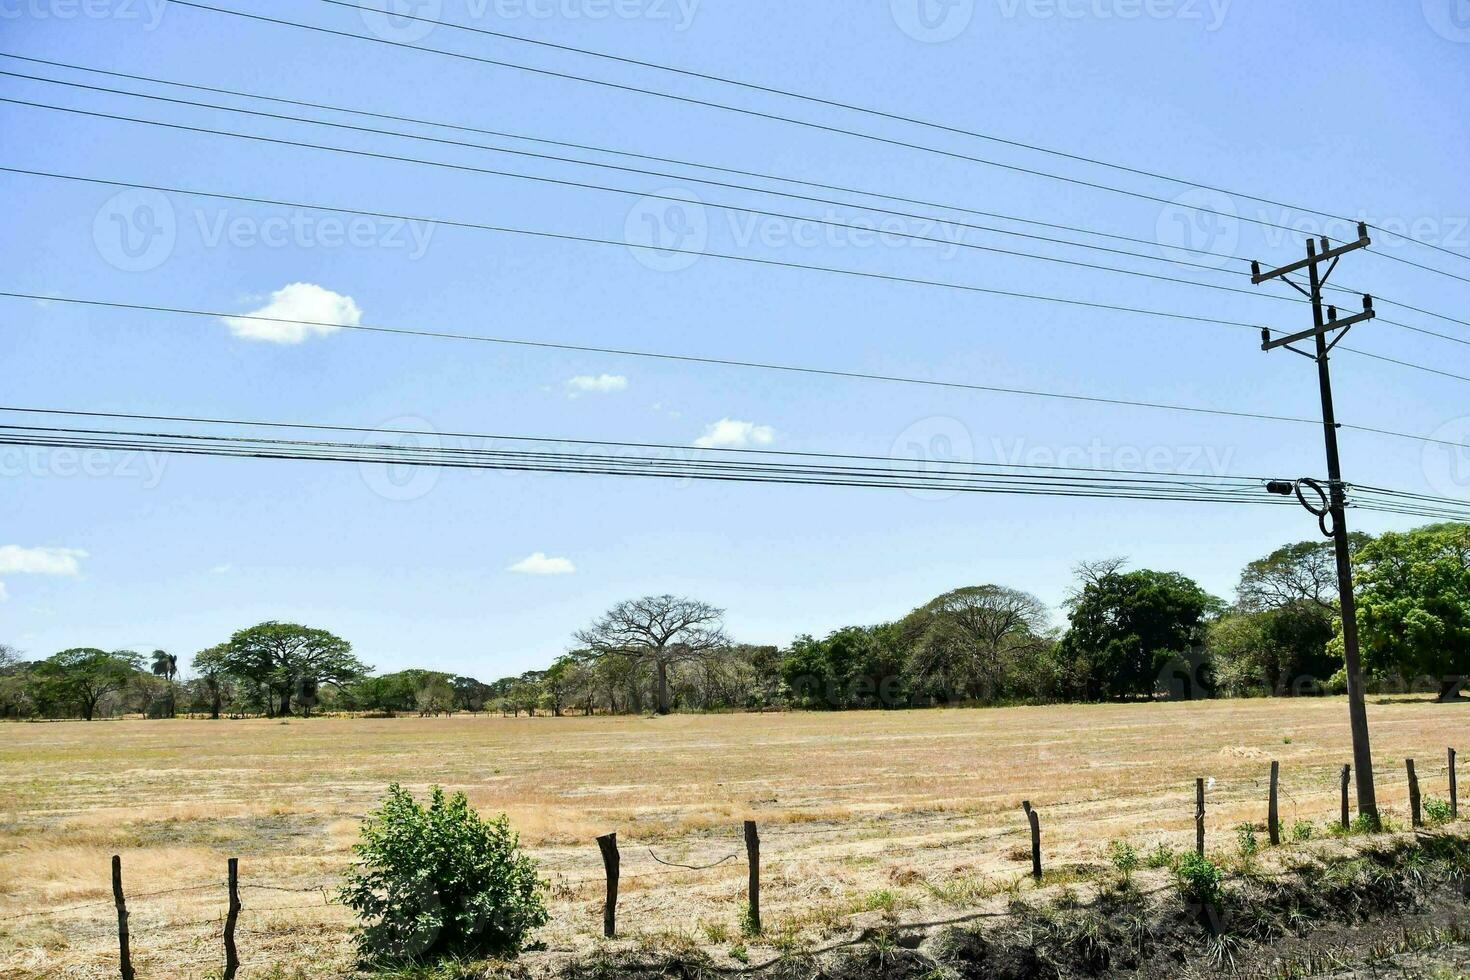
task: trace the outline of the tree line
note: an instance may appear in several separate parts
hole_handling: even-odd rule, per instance
[[[894,622],[844,627],[821,637],[800,635],[784,647],[737,642],[725,632],[723,610],[697,599],[664,595],[625,600],[573,635],[573,648],[544,669],[492,681],[421,668],[378,674],[354,655],[349,642],[324,630],[276,621],[254,625],[193,656],[185,678],[176,655],[76,647],[33,662],[0,644],[0,716],[11,718],[204,715],[214,718],[347,712],[383,715],[495,711],[509,715],[626,714],[794,708],[824,710],[1225,696],[1303,696],[1344,690],[1335,565],[1330,541],[1286,545],[1247,565],[1228,604],[1178,572],[1128,568],[1123,559],[1082,564],[1064,606],[1066,626],[1054,626],[1048,607],[1025,591],[992,583],[959,588],[932,599]],[[1435,524],[1407,532],[1355,536],[1352,541],[1364,663],[1372,685],[1456,696],[1470,667],[1470,524]]]

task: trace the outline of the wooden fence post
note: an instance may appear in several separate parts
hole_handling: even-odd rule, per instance
[[[130,957],[128,918],[123,888],[120,855],[113,855],[111,864],[113,892],[117,914],[121,980],[134,980],[135,976]]]
[[[1422,824],[1420,792],[1413,759],[1405,759],[1408,782],[1409,799],[1411,814],[1411,826],[1418,829]]]
[[[234,980],[239,964],[235,936],[235,932],[240,906],[238,887],[238,859],[232,856],[228,861],[228,910],[224,930],[224,940],[226,964],[222,980]]]
[[[1275,847],[1280,844],[1279,812],[1278,805],[1279,762],[1272,760],[1270,768],[1270,779],[1268,813],[1268,832],[1270,844]]]
[[[1032,872],[1033,878],[1040,881],[1043,875],[1039,821],[1039,816],[1029,801],[1023,801],[1022,806],[1029,822],[1031,839]]]
[[[616,930],[616,910],[618,891],[620,859],[615,832],[597,838],[606,873],[606,894],[603,919],[603,931],[606,938],[614,938]]]
[[[748,819],[744,824],[744,833],[748,862],[748,904],[747,929],[753,935],[761,933],[760,892],[760,845],[756,822]]]
[[[1349,787],[1351,772],[1351,766],[1346,764],[1341,767],[1340,778],[1341,812],[1341,826],[1344,831],[1350,830],[1351,825],[1349,803]]]
[[[1203,858],[1205,851],[1205,780],[1201,778],[1196,778],[1196,810],[1195,814],[1196,832],[1196,853]]]
[[[1452,819],[1458,819],[1458,802],[1456,768],[1456,751],[1452,746],[1448,751],[1448,769],[1449,799]]]

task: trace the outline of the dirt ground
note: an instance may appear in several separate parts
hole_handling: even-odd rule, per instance
[[[349,912],[329,900],[348,862],[360,819],[395,780],[418,792],[434,783],[465,792],[482,812],[507,812],[551,885],[543,961],[593,949],[600,943],[602,872],[595,836],[616,830],[622,853],[621,943],[651,945],[690,944],[752,958],[850,933],[867,922],[940,920],[981,906],[1030,869],[1022,799],[1039,808],[1047,866],[1060,874],[1102,861],[1109,840],[1124,837],[1144,852],[1163,841],[1182,849],[1193,842],[1194,779],[1206,777],[1210,847],[1233,852],[1239,823],[1264,820],[1269,761],[1280,760],[1282,822],[1316,821],[1318,833],[1338,812],[1338,770],[1349,758],[1345,701],[1313,699],[928,711],[605,718],[445,718],[77,722],[0,725],[0,976],[115,977],[116,921],[111,898],[109,856],[120,853],[130,909],[133,955],[140,976],[203,977],[220,969],[226,857],[240,858],[243,906],[239,930],[243,977],[349,974],[352,961]],[[1470,707],[1393,698],[1370,705],[1381,807],[1402,820],[1408,804],[1403,759],[1415,757],[1425,797],[1447,796],[1445,747],[1470,745]],[[765,936],[758,942],[739,938],[747,875],[740,828],[744,818],[759,821]],[[717,866],[696,872],[659,862]]]

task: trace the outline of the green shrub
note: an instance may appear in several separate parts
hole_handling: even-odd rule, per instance
[[[1151,869],[1157,869],[1170,868],[1175,864],[1176,858],[1175,852],[1161,841],[1149,854],[1145,862],[1147,867]]]
[[[470,808],[462,792],[448,799],[441,788],[433,787],[427,808],[416,801],[411,794],[394,783],[381,807],[367,816],[353,850],[356,857],[339,899],[357,913],[360,923],[356,940],[365,959],[374,963],[430,962],[452,957],[483,955],[510,956],[523,949],[528,934],[548,921],[534,862],[522,852],[505,816],[486,821]]]
[[[1130,880],[1133,873],[1140,865],[1140,858],[1134,847],[1125,841],[1115,840],[1110,843],[1108,850],[1108,858],[1125,882]]]
[[[1314,824],[1310,821],[1304,819],[1293,824],[1291,835],[1293,841],[1298,842],[1305,842],[1311,840],[1315,831]]]
[[[1248,859],[1258,854],[1259,846],[1254,827],[1251,823],[1242,823],[1236,829],[1238,848],[1241,856]]]
[[[1186,899],[1207,907],[1218,905],[1222,894],[1223,871],[1219,866],[1194,852],[1186,853],[1179,861],[1175,871],[1176,879],[1181,895]]]
[[[1447,823],[1452,819],[1451,805],[1447,801],[1437,798],[1431,797],[1424,800],[1422,806],[1425,819],[1431,825]]]

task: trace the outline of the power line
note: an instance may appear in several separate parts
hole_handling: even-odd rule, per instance
[[[1198,315],[1146,309],[1050,295],[1003,290],[973,285],[798,263],[757,257],[671,247],[635,246],[625,242],[574,235],[360,209],[355,209],[147,184],[0,166],[2,172],[107,186],[143,189],[214,199],[314,210],[402,221],[432,223],[452,227],[624,248],[639,248],[668,253],[693,255],[746,263],[955,290],[1104,310],[1257,330],[1262,329],[1259,325]],[[1343,344],[1336,349],[1463,382],[1470,383],[1470,377],[1366,351]]]
[[[1260,218],[1233,214],[1096,182],[1002,162],[893,138],[672,93],[421,45],[324,27],[209,5],[191,0],[174,0],[178,5],[283,26],[372,42],[505,68],[747,115],[943,156],[1095,189],[1166,205],[1298,233],[1294,227]],[[1469,282],[1470,278],[1462,277],[1387,253],[1378,253],[1387,258]],[[1376,230],[1462,258],[1470,258],[1460,253],[1415,240],[1375,226]],[[1298,208],[1245,194],[1239,196],[1341,220],[1347,219],[1312,209]],[[477,29],[402,13],[403,18],[471,31]],[[1144,171],[1137,172],[1210,190],[1209,185],[1201,185]],[[1077,157],[1104,166],[1115,166],[1087,158]],[[796,98],[809,98],[793,93],[782,92]],[[932,125],[918,120],[911,120],[921,125]],[[1051,152],[1038,147],[1029,147],[1044,152]]]
[[[35,415],[203,425],[305,430],[362,435],[397,436],[408,435],[482,442],[547,443],[602,448],[642,449],[684,453],[704,457],[784,457],[806,459],[892,463],[910,461],[907,457],[787,450],[686,446],[664,443],[636,442],[557,437],[553,438],[458,431],[438,432],[400,428],[236,419],[201,416],[156,415],[0,405],[0,412]],[[1207,474],[1181,474],[1133,469],[1013,463],[993,463],[930,461],[929,465],[968,468],[954,471],[962,474],[989,475],[992,470],[1028,470],[1094,474],[1118,474],[1141,478],[1162,476],[1262,484],[1269,480],[1264,476],[1211,476]]]
[[[673,93],[432,47],[212,6],[192,0],[171,0],[178,5],[278,25],[398,47],[565,80],[578,82],[766,119],[924,152],[1113,193],[1161,204],[1234,219],[1298,234],[1295,228],[1263,219],[1226,213],[1131,190],[902,140]]]
[[[944,222],[943,218],[875,208],[871,206],[678,175],[455,140],[439,138],[135,92],[0,70],[0,75],[95,91],[215,110],[535,158],[705,184],[761,194],[771,194],[918,220]],[[37,103],[1,99],[36,108],[101,116],[106,119],[290,146],[578,188],[641,198],[686,203],[682,198],[657,192],[647,192],[590,183],[326,145],[267,137]],[[1260,293],[1254,290],[964,241],[885,229],[885,236],[963,248],[1184,285],[1297,304],[1306,302],[1298,297]],[[715,202],[700,202],[703,207],[851,230],[866,230],[852,223]],[[1012,232],[959,222],[948,222],[959,227],[1014,235],[1166,262],[1178,260]],[[1470,347],[1467,339],[1381,317],[1380,323]],[[1470,322],[1425,310],[1418,312],[1468,326]],[[1200,263],[1178,263],[1219,271]],[[356,110],[325,107],[350,113]]]
[[[762,194],[768,194],[924,221],[945,222],[943,218],[882,209],[868,205],[803,195],[793,195],[761,188],[514,149],[314,119],[78,83],[0,70],[0,75],[101,92],[267,118],[521,156],[675,180],[679,180]],[[235,138],[284,142],[295,147],[390,159],[396,161],[574,187],[643,198],[685,203],[685,199],[670,195],[506,171],[288,140],[284,141],[235,132],[180,125],[106,113],[105,118]],[[1116,273],[1294,303],[1304,302],[1296,297],[1260,293],[1253,290],[1033,253],[938,237],[884,229],[883,235]],[[854,230],[864,230],[852,223],[713,202],[699,202],[716,209]],[[1104,247],[1109,252],[1165,262],[1178,260]],[[947,222],[955,226],[1002,234],[1018,234],[960,222]],[[1090,249],[1101,247],[1036,236],[1021,236]],[[68,111],[65,107],[25,103],[37,107]],[[1200,263],[1186,263],[1217,272],[1222,271]],[[356,111],[325,107],[346,112]]]
[[[1079,394],[892,375],[716,357],[595,346],[422,329],[303,320],[145,304],[0,290],[0,297],[167,314],[306,326],[327,327],[363,332],[586,353],[785,372],[859,380],[1058,399],[1079,402],[1320,426],[1320,422],[1309,418]]]
[[[172,128],[218,136],[283,144],[298,148],[312,149],[508,178],[682,204],[689,203],[683,198],[658,192],[648,192],[591,183],[341,147],[159,121],[107,113],[95,113],[107,119]],[[139,93],[2,71],[0,75],[166,102],[435,143],[603,167],[657,177],[681,179],[678,175],[578,161],[525,151],[509,150],[466,142],[238,108],[209,103]],[[1292,303],[1302,303],[1300,299],[1236,287],[964,241],[884,229],[883,236],[963,248],[1191,286]],[[862,227],[847,222],[714,202],[700,202],[703,207],[844,229],[863,231]],[[57,106],[25,102],[29,106],[64,111],[83,111]],[[889,214],[898,214],[836,201],[823,202]],[[720,185],[765,194],[762,189],[724,184]],[[1422,329],[1433,336],[1446,336]]]
[[[631,244],[627,242],[585,236],[467,222],[449,219],[427,218],[357,209],[350,209],[103,179],[0,166],[0,172],[6,172],[119,187],[127,187],[210,198],[428,223],[500,233],[648,251],[699,256],[773,267],[822,272],[850,277],[951,289],[967,292],[1056,303],[1086,308],[1132,313],[1170,319],[1259,330],[1259,324],[1197,315],[1147,309],[1080,299],[889,274],[806,264],[754,256],[672,247]],[[78,110],[64,110],[90,115],[106,115]],[[0,98],[0,102],[20,101]]]
[[[36,58],[0,51],[0,57],[77,71],[263,101],[506,138],[690,167],[948,210],[1156,247],[1158,242],[1092,229],[967,208],[953,204],[896,196],[870,190],[626,151],[607,147],[554,140],[433,120],[274,96]],[[1125,256],[1233,276],[1218,265],[953,220],[944,216],[878,208],[870,205],[708,179],[486,145],[448,141],[454,144],[498,152],[733,189],[841,207],[854,207],[877,213],[953,225],[961,228]],[[188,101],[16,73],[0,72],[15,77],[132,96],[329,126],[339,125],[329,122]],[[1470,321],[1395,300],[1374,292],[1376,301],[1470,328]],[[1180,245],[1162,247],[1249,264],[1246,258]],[[1380,317],[1381,322],[1459,343],[1470,343],[1465,340]],[[1343,285],[1328,285],[1333,292],[1361,295],[1369,291]],[[391,130],[366,130],[403,138],[437,140]],[[1276,299],[1303,303],[1295,297],[1266,294]]]
[[[639,457],[608,457],[576,458],[580,455],[514,452],[480,453],[472,457],[403,452],[392,446],[337,447],[296,440],[272,440],[263,445],[257,440],[191,436],[150,437],[126,431],[56,430],[56,434],[4,435],[4,431],[19,427],[0,426],[0,444],[229,457],[390,465],[427,466],[461,469],[613,476],[639,476],[666,479],[976,493],[994,493],[1033,496],[1270,504],[1265,494],[1187,486],[1163,487],[1123,485],[1098,486],[1058,480],[992,481],[946,479],[870,469],[865,472],[847,472],[840,468],[788,467],[734,463],[714,465],[679,464]]]
[[[636,476],[683,480],[875,488],[1101,499],[1158,500],[1291,506],[1249,486],[1249,478],[1154,473],[1153,477],[1045,476],[1001,472],[953,473],[886,467],[815,465],[764,462],[671,460],[658,457],[386,445],[153,432],[0,425],[0,444],[152,452],[200,456],[381,464],[587,475]],[[1365,510],[1421,516],[1470,515],[1451,508],[1470,506],[1470,502],[1439,498],[1445,502],[1428,515],[1429,505],[1373,501],[1358,506]],[[261,423],[218,420],[214,424],[246,426],[260,425],[334,429],[350,428],[292,423]],[[485,435],[476,438],[547,442],[565,441]],[[438,436],[420,430],[356,430]],[[791,454],[827,458],[866,459],[835,454]],[[633,448],[641,444],[603,442],[590,444]],[[73,413],[145,418],[118,413]],[[759,451],[762,456],[781,456],[778,451]]]
[[[1145,169],[924,119],[723,76],[562,44],[406,13],[404,19],[578,54],[715,82],[910,124],[1026,150],[1198,189],[1202,189],[1354,225],[1355,220],[1337,214]],[[1402,240],[1458,258],[1470,260],[1470,255],[1369,224],[1376,230]],[[320,0],[326,3],[368,12],[375,9],[340,0]]]
[[[0,298],[26,299],[41,302],[206,318],[332,328],[366,333],[436,339],[699,364],[966,391],[1025,396],[1104,405],[1306,425],[1320,427],[1319,419],[1208,407],[934,379],[930,379],[729,358],[606,347],[415,328],[308,320],[128,302],[0,290]],[[1436,444],[1456,448],[1470,448],[1470,444],[1377,427],[1340,423],[1343,429],[1420,443]]]
[[[701,72],[564,44],[551,42],[414,14],[404,14],[404,19],[525,44],[533,45],[729,85],[815,104],[864,114],[982,140],[1198,189],[1202,189],[1351,224],[1356,222],[1339,215],[1145,169],[1117,163],[907,115],[714,74]],[[319,0],[323,2],[364,12],[382,12],[343,0]],[[1437,247],[1373,226],[1386,234],[1433,248]],[[1448,254],[1468,259],[1468,255],[1440,248]]]

